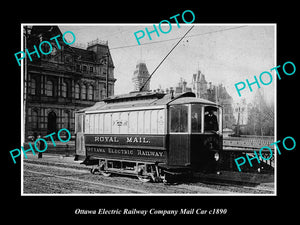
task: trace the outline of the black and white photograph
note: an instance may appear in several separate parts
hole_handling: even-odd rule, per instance
[[[297,98],[297,46],[296,6],[287,2],[265,4],[253,2],[246,3],[220,2],[193,2],[193,6],[184,2],[112,2],[108,4],[101,2],[32,2],[6,7],[2,17],[3,26],[2,77],[2,135],[4,166],[2,183],[4,200],[3,220],[13,222],[17,219],[24,223],[80,223],[85,224],[122,222],[155,223],[190,222],[215,224],[216,220],[226,223],[253,221],[257,223],[271,223],[281,218],[296,219],[298,208],[295,203],[297,198],[298,151],[296,145],[298,129]]]
[[[277,159],[284,150],[277,145],[276,128],[276,100],[278,79],[295,74],[295,64],[291,61],[282,62],[281,68],[277,63],[277,23],[193,23],[193,12],[187,9],[183,17],[153,23],[100,23],[96,24],[82,23],[22,23],[21,28],[22,51],[15,53],[16,65],[20,67],[22,104],[21,109],[21,150],[10,151],[13,163],[21,159],[21,196],[220,196],[277,196]],[[282,142],[285,150],[292,150],[297,142],[288,135]],[[84,214],[85,210],[79,209],[75,212]],[[193,213],[202,211],[194,209]]]

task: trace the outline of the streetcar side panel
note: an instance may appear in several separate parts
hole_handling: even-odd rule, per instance
[[[91,113],[87,113],[85,117],[85,142],[87,155],[94,158],[98,158],[122,160],[134,161],[153,162],[166,162],[167,160],[166,138],[165,127],[165,108],[148,109],[146,108],[142,110],[137,110],[131,109],[127,111],[121,109],[118,111]]]

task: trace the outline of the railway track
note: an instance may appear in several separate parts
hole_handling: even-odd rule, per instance
[[[120,185],[115,185],[103,182],[96,180],[94,181],[86,179],[86,175],[90,176],[88,169],[70,168],[62,167],[62,166],[35,164],[28,162],[24,162],[26,169],[24,169],[24,173],[28,173],[38,175],[39,177],[43,176],[44,177],[55,178],[55,182],[60,183],[60,181],[58,180],[75,182],[81,185],[88,185],[92,189],[98,189],[101,191],[104,187],[104,190],[108,190],[112,193],[124,193],[145,194],[149,194],[149,192],[142,190],[128,187]],[[33,169],[28,169],[30,167]],[[45,171],[42,170],[47,170]]]
[[[24,161],[24,184],[23,188],[24,194],[33,194],[37,193],[44,194],[57,194],[122,194],[146,195],[155,194],[230,194],[252,193],[267,194],[272,193],[268,190],[263,190],[255,188],[243,187],[236,185],[227,185],[223,183],[194,181],[186,183],[181,183],[170,185],[165,185],[161,183],[142,183],[137,179],[130,177],[123,176],[105,177],[97,175],[93,175],[85,168],[66,167],[62,164],[39,164],[35,161]]]
[[[112,185],[107,184],[99,182],[96,182],[85,180],[80,179],[72,177],[63,176],[51,174],[50,173],[40,172],[30,170],[26,170],[26,172],[33,173],[33,174],[37,174],[45,176],[49,176],[65,180],[69,180],[77,182],[80,182],[86,184],[88,183],[89,184],[106,187],[112,189],[120,190],[125,191],[131,193],[148,194],[148,192],[143,191],[135,189],[124,187],[123,187]],[[114,191],[112,190],[111,190],[112,192]]]

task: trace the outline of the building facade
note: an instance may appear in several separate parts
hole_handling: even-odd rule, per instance
[[[40,58],[35,54],[31,55],[32,61],[28,60],[25,64],[24,82],[25,128],[25,138],[39,134],[43,136],[57,131],[63,128],[68,129],[73,136],[74,130],[75,117],[74,112],[82,108],[94,105],[94,103],[103,99],[106,97],[106,88],[108,88],[108,96],[114,95],[114,84],[116,80],[114,77],[114,65],[109,50],[108,43],[97,40],[89,43],[86,49],[77,48],[70,45],[66,45],[61,39],[57,39],[61,48],[57,50],[55,40],[50,41],[50,38],[58,35],[63,36],[58,26],[34,26],[30,28],[26,27],[26,47],[29,51],[33,49],[33,45],[38,46],[43,41],[48,41],[52,44],[53,48],[50,54],[46,55],[40,54]],[[43,52],[48,52],[46,48]]]
[[[197,73],[193,74],[192,83],[192,89],[194,93],[195,93],[197,97],[206,99],[210,101],[215,102],[219,104],[223,107],[223,129],[227,128],[232,129],[235,123],[235,118],[233,112],[233,99],[228,93],[225,87],[221,84],[217,85],[213,85],[212,82],[207,82],[205,78],[205,75],[199,70],[198,69]]]
[[[197,73],[193,74],[192,81],[192,90],[196,95],[196,97],[206,99],[208,99],[208,84],[205,78],[205,75],[199,70],[198,69]]]
[[[233,112],[234,114],[233,107],[233,100],[231,96],[228,93],[225,87],[221,84],[220,84],[215,88],[215,92],[217,92],[218,93],[213,95],[217,96],[217,98],[216,102],[221,105],[222,105],[223,109],[223,126],[224,130],[226,128],[233,129],[236,123],[236,122]]]
[[[192,92],[192,89],[189,87],[187,87],[187,82],[181,78],[179,84],[178,82],[178,86],[175,87],[175,93],[181,93],[188,92]]]

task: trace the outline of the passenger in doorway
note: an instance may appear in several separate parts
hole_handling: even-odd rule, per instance
[[[211,108],[206,116],[205,114],[205,131],[218,131],[218,121],[216,115],[214,115],[214,112]]]

